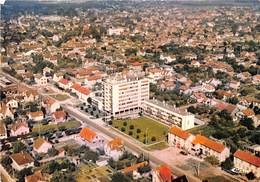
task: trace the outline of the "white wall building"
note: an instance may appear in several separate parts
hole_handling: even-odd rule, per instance
[[[142,109],[144,113],[154,118],[159,120],[168,125],[172,126],[176,126],[182,129],[182,130],[186,130],[194,127],[194,122],[195,118],[193,114],[188,112],[187,111],[178,109],[156,100],[146,100],[142,102]]]
[[[110,77],[104,80],[103,81],[103,97],[104,111],[105,111],[110,115],[114,116],[115,117],[124,117],[135,112],[138,112],[142,104],[142,101],[149,99],[149,82],[147,78],[144,78],[143,74],[141,75],[142,74],[138,75],[117,75],[114,77]]]

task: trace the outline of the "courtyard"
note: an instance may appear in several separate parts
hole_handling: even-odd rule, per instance
[[[169,127],[154,120],[147,117],[140,117],[135,119],[114,120],[112,122],[112,126],[117,129],[126,134],[143,143],[148,145],[167,140],[166,139]]]

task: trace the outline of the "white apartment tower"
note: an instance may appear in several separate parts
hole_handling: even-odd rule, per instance
[[[144,77],[143,72],[142,74],[122,75],[111,76],[103,80],[103,103],[104,111],[109,115],[107,116],[112,116],[116,118],[122,118],[130,116],[134,113],[138,113],[141,107],[142,101],[149,99],[149,83],[148,79]]]

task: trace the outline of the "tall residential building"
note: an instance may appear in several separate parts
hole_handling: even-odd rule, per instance
[[[144,73],[131,73],[133,74],[121,75],[123,74],[108,77],[107,79],[103,80],[103,103],[104,111],[110,116],[117,118],[126,117],[130,116],[134,113],[138,113],[141,106],[142,101],[149,99],[149,83],[148,79],[144,77]]]

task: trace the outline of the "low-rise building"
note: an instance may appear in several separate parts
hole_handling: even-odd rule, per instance
[[[191,143],[193,138],[191,134],[185,131],[184,131],[177,127],[174,127],[170,129],[168,135],[168,142],[170,146],[173,146],[178,148],[190,150],[191,148]]]
[[[114,139],[105,144],[104,148],[105,154],[112,158],[112,159],[117,161],[123,154],[124,150],[124,146],[121,139],[117,138]]]
[[[58,123],[66,121],[66,113],[63,111],[54,111],[56,112],[52,113],[52,117],[53,117],[55,123]]]
[[[185,110],[181,110],[156,100],[146,100],[142,102],[142,109],[143,113],[155,118],[170,126],[176,126],[184,130],[186,130],[194,127],[194,122],[195,118],[193,114],[188,112]]]
[[[28,134],[30,131],[30,130],[27,123],[24,121],[20,120],[18,121],[14,124],[11,126],[11,130],[10,135],[12,136],[16,136]]]
[[[197,156],[204,157],[210,156],[214,156],[221,162],[223,162],[230,154],[229,148],[225,147],[222,143],[218,142],[217,142],[206,137],[198,134],[199,135],[196,135],[192,141],[191,152],[193,154]]]
[[[33,146],[33,150],[38,153],[47,153],[49,149],[53,148],[52,147],[52,145],[47,141],[43,138],[37,138],[34,142]]]
[[[19,152],[21,153],[17,153],[10,155],[10,157],[12,160],[12,166],[15,170],[20,171],[25,168],[32,167],[34,166],[34,160],[33,158],[29,153],[25,152]]]
[[[153,170],[152,175],[152,182],[172,182],[175,177],[171,171],[169,167],[170,166],[165,165],[161,165],[163,166],[160,166]]]
[[[44,113],[41,111],[38,111],[34,112],[30,112],[28,115],[29,119],[31,119],[35,121],[40,121],[44,119]]]
[[[234,154],[234,167],[238,169],[243,173],[247,173],[251,172],[254,173],[255,176],[259,178],[260,176],[260,158],[250,153],[245,151],[237,150]]]
[[[79,135],[80,135],[80,136],[86,143],[88,145],[91,147],[96,148],[103,148],[104,144],[104,139],[98,135],[96,135],[98,134],[89,128],[82,128],[82,129]]]

